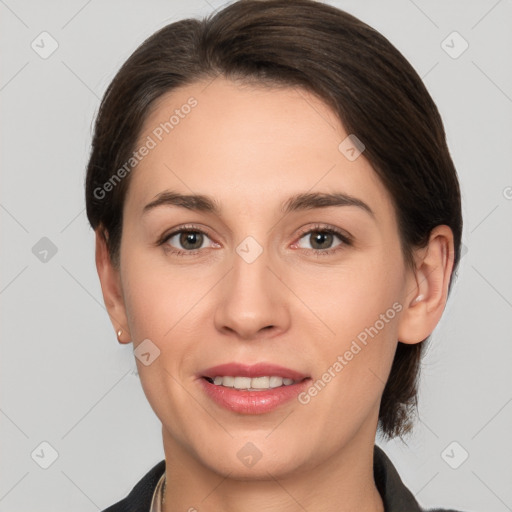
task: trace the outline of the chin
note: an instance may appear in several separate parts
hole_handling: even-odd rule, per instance
[[[231,479],[243,481],[267,481],[275,478],[282,479],[301,471],[307,470],[309,466],[314,467],[316,460],[308,460],[308,454],[316,452],[299,442],[283,444],[283,437],[276,437],[273,441],[268,436],[268,431],[250,435],[236,436],[223,441],[211,439],[211,443],[216,449],[209,449],[203,445],[199,450],[194,450],[196,454],[196,460],[203,466],[218,474]]]

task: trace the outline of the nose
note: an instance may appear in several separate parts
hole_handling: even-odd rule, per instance
[[[287,303],[286,288],[278,277],[279,273],[275,268],[271,268],[267,253],[263,251],[255,260],[245,259],[243,253],[234,253],[232,269],[226,276],[221,285],[219,301],[215,313],[215,326],[221,332],[245,341],[274,337],[288,329],[290,324],[290,313]]]

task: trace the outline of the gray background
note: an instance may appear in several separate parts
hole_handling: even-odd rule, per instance
[[[163,455],[160,424],[145,399],[136,373],[132,345],[119,346],[103,304],[94,262],[94,239],[84,211],[84,171],[89,150],[92,122],[103,92],[121,64],[145,38],[162,26],[179,18],[206,15],[224,2],[211,0],[170,1],[71,0],[34,1],[0,0],[0,33],[2,48],[0,87],[1,115],[1,274],[0,278],[1,336],[1,456],[0,511],[96,511],[118,501]],[[512,358],[512,222],[512,0],[450,1],[403,0],[377,1],[340,0],[331,3],[361,18],[389,38],[422,76],[442,114],[452,155],[460,177],[463,199],[465,252],[457,281],[442,320],[435,332],[423,363],[418,426],[406,443],[380,441],[407,485],[425,508],[440,505],[470,511],[501,512],[512,509],[512,373],[510,369]],[[45,60],[30,47],[43,30],[49,32],[60,47]],[[459,58],[450,57],[440,44],[455,30],[470,44]],[[46,470],[39,466],[52,461],[48,442],[59,456]],[[460,464],[462,450],[470,457],[455,470],[446,463]],[[49,243],[55,244],[56,254],[41,252]],[[454,52],[461,48],[460,41],[447,40]],[[453,451],[444,449],[454,441],[458,443]]]

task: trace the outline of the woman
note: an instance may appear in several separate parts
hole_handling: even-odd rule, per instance
[[[96,260],[104,300],[120,343],[132,343],[144,392],[161,423],[165,456],[134,488],[131,494],[107,511],[253,510],[422,511],[383,451],[374,444],[377,430],[389,439],[410,432],[416,400],[420,358],[426,342],[441,318],[460,256],[462,222],[459,187],[438,110],[413,68],[382,35],[352,16],[333,7],[308,0],[249,0],[236,2],[203,21],[185,20],[166,26],[143,43],[121,68],[106,92],[97,118],[86,182],[87,215],[96,235]]]

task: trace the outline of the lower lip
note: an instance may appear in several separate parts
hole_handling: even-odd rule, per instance
[[[233,412],[245,414],[261,414],[272,411],[283,404],[292,400],[309,385],[310,377],[300,382],[286,386],[282,386],[262,391],[255,391],[239,390],[232,388],[216,385],[211,383],[204,378],[200,378],[199,380],[205,393],[215,402],[219,405]]]

